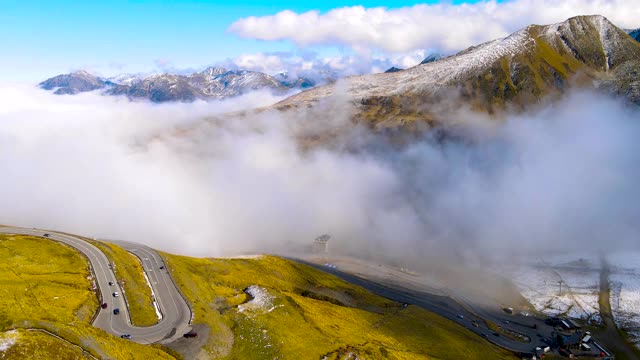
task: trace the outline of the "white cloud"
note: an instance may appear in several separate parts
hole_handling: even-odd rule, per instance
[[[405,147],[387,146],[387,139],[349,122],[342,102],[329,101],[306,113],[266,112],[254,116],[212,119],[221,113],[263,105],[278,99],[267,95],[216,102],[185,104],[150,104],[87,93],[74,96],[56,96],[38,89],[0,86],[0,223],[62,230],[92,236],[138,241],[163,250],[202,256],[301,248],[321,233],[333,234],[332,248],[361,254],[383,254],[424,262],[424,256],[467,253],[479,258],[482,254],[564,247],[591,247],[607,240],[607,246],[637,244],[639,207],[640,157],[638,111],[601,96],[578,95],[534,113],[510,117],[507,121],[480,129],[473,128],[451,139],[432,138],[430,133]],[[330,146],[320,146],[302,151],[298,141],[303,134],[312,140],[329,131],[339,136]],[[472,113],[460,113],[471,123]]]
[[[274,74],[285,72],[294,77],[298,76],[305,77],[321,82],[330,78],[342,78],[346,76],[367,74],[383,72],[391,67],[408,68],[419,64],[426,56],[426,52],[421,49],[409,52],[389,55],[381,54],[361,54],[355,53],[336,56],[321,56],[316,53],[307,53],[299,54],[291,52],[261,53],[245,54],[218,64],[220,66],[228,68],[236,68]]]
[[[365,52],[372,48],[392,53],[404,52],[420,49],[436,49],[446,52],[457,51],[482,42],[505,36],[531,24],[547,24],[563,21],[571,16],[599,14],[603,15],[619,26],[629,28],[640,27],[640,2],[636,0],[514,0],[501,3],[494,1],[484,1],[474,4],[459,4],[444,3],[429,5],[423,4],[395,9],[379,8],[366,8],[359,6],[339,8],[323,13],[316,11],[297,13],[286,10],[271,16],[241,18],[230,26],[230,31],[242,37],[264,40],[290,40],[300,46],[319,45],[347,45],[358,51]]]

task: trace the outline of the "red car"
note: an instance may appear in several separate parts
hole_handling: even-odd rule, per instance
[[[103,303],[101,306],[102,309],[106,309],[108,306],[108,304],[107,303]]]

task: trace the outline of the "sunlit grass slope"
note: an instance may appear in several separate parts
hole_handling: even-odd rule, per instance
[[[454,323],[434,314],[413,306],[404,307],[400,304],[377,296],[318,270],[270,255],[254,259],[199,259],[163,254],[176,281],[194,308],[195,314],[194,323],[207,323],[211,328],[211,335],[203,351],[218,358],[241,359],[327,359],[341,359],[351,353],[361,359],[511,359],[512,355],[496,347]],[[260,306],[252,308],[243,303],[252,300],[243,290],[254,284],[267,291],[266,301]]]
[[[116,265],[114,269],[117,278],[120,283],[124,280],[123,286],[127,301],[129,305],[131,320],[134,325],[139,326],[149,326],[154,325],[159,321],[153,305],[151,291],[143,275],[143,269],[139,259],[134,255],[129,253],[120,247],[112,244],[95,241],[91,242],[105,253],[112,263]]]
[[[80,254],[70,247],[48,240],[24,236],[0,235],[0,325],[2,329],[10,328],[17,321],[34,319],[66,323],[78,320],[88,322],[99,305],[88,278],[90,274],[88,263]]]
[[[90,325],[91,317],[98,308],[98,300],[91,288],[90,274],[87,260],[79,252],[61,243],[41,238],[17,235],[0,235],[0,344],[5,344],[7,337],[17,337],[11,346],[0,353],[0,358],[26,359],[37,358],[55,359],[82,358],[82,352],[70,344],[79,345],[93,356],[98,358],[119,359],[173,359],[170,355],[158,348],[140,345],[111,335]],[[26,329],[39,329],[46,330],[61,337],[64,341],[45,334],[32,332]],[[34,354],[26,357],[19,355],[25,353]],[[60,354],[70,355],[62,358]]]
[[[4,343],[7,349],[0,353],[0,359],[13,360],[31,359],[34,360],[47,360],[52,359],[52,349],[55,349],[55,355],[57,359],[76,360],[94,359],[82,349],[56,337],[40,331],[16,330],[0,335],[0,344]]]

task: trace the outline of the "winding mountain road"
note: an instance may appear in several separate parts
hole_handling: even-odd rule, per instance
[[[516,353],[533,353],[536,347],[546,347],[549,343],[543,339],[551,337],[552,327],[546,325],[543,319],[539,319],[533,316],[513,315],[502,314],[498,312],[477,308],[468,303],[462,304],[448,296],[437,295],[422,291],[406,288],[397,284],[383,282],[379,278],[373,281],[362,277],[298,258],[287,258],[293,261],[309,266],[336,276],[352,284],[362,287],[375,294],[396,301],[421,307],[448,319],[483,337],[490,342],[503,348]],[[507,329],[530,337],[530,342],[522,342],[511,339],[505,336],[496,336],[494,330],[487,325],[487,320]]]
[[[100,308],[98,314],[94,320],[93,325],[110,333],[119,336],[125,334],[131,335],[131,340],[143,344],[172,342],[190,330],[190,323],[192,316],[191,310],[174,283],[166,269],[160,269],[164,264],[161,257],[152,249],[142,245],[128,242],[113,242],[140,258],[143,268],[149,281],[162,318],[156,325],[145,327],[138,327],[131,324],[129,310],[126,304],[124,295],[121,289],[108,259],[104,253],[95,246],[80,238],[71,235],[43,230],[12,227],[0,227],[0,233],[36,236],[60,242],[70,246],[83,253],[90,262],[91,270],[96,281],[98,291],[103,302],[109,304],[106,309]],[[115,307],[120,309],[120,315],[112,314]],[[113,297],[113,292],[118,292],[121,296]],[[115,285],[109,285],[110,281]]]

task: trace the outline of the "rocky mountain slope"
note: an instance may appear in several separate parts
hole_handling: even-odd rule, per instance
[[[55,90],[54,94],[74,94],[104,88],[109,82],[108,80],[102,79],[86,71],[82,70],[73,73],[60,75],[53,77],[42,82],[38,85],[43,89],[48,90]]]
[[[276,109],[309,108],[328,98],[350,99],[353,120],[367,122],[379,127],[394,127],[405,124],[413,125],[425,122],[432,124],[441,122],[449,109],[456,109],[465,104],[476,110],[496,114],[507,108],[523,109],[549,95],[559,95],[569,88],[601,88],[608,92],[625,96],[631,101],[640,104],[640,44],[602,16],[578,16],[561,23],[545,26],[531,25],[506,37],[469,48],[455,55],[422,64],[403,71],[346,78],[341,84],[318,87],[293,96],[275,105]]]
[[[55,94],[76,94],[82,92],[103,89],[103,95],[123,95],[133,99],[137,98],[148,99],[155,102],[178,101],[193,101],[197,99],[219,99],[236,96],[255,90],[270,90],[277,93],[284,93],[292,89],[303,89],[315,86],[314,82],[305,78],[293,78],[285,75],[273,76],[263,73],[244,70],[229,70],[217,67],[208,67],[202,71],[188,75],[168,74],[157,74],[146,77],[128,74],[124,74],[106,79],[98,77],[85,71],[79,71],[54,77],[46,80],[39,84],[42,89],[53,90]]]

